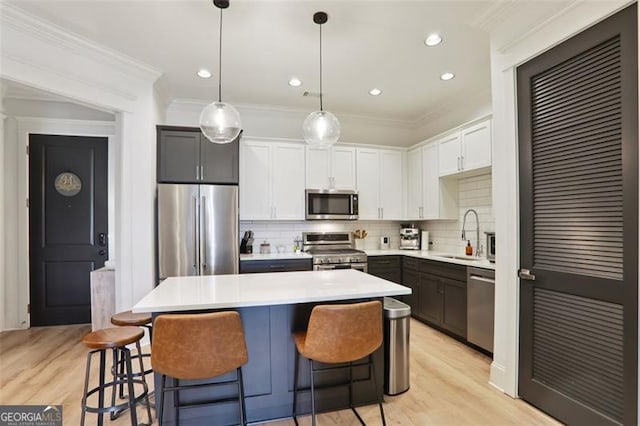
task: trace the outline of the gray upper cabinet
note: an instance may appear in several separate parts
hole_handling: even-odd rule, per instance
[[[164,126],[157,126],[157,140],[158,144],[157,153],[157,181],[164,183],[200,183],[223,184],[237,184],[239,180],[239,139],[228,144],[215,144],[208,141],[201,133],[199,128]]]

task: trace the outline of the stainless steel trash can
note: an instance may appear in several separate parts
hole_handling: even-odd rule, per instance
[[[411,309],[409,305],[392,298],[384,297],[384,313],[385,317],[384,326],[385,362],[384,390],[387,395],[396,395],[408,390],[410,386],[409,373],[409,349],[410,321]]]

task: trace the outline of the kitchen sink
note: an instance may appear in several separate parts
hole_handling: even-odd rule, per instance
[[[462,260],[467,261],[480,261],[484,259],[482,258],[470,256],[452,255],[451,255],[436,255],[439,257],[450,259]]]

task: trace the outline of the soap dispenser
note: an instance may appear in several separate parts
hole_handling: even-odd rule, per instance
[[[470,240],[468,240],[467,245],[465,248],[465,254],[468,256],[472,256],[473,254],[473,249],[470,243]]]

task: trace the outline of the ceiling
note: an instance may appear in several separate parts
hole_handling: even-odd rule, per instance
[[[312,1],[232,0],[223,17],[223,100],[232,103],[279,106],[307,110],[318,109],[318,97],[304,97],[303,92],[319,92],[319,30],[312,20],[313,13],[320,10],[328,12],[329,20],[323,27],[323,88],[325,109],[335,113],[389,119],[413,124],[452,100],[462,102],[471,94],[489,90],[490,84],[489,34],[476,23],[485,12],[500,1],[403,0],[369,1],[362,0]],[[162,84],[170,99],[196,99],[207,101],[217,97],[217,86],[219,13],[210,0],[150,0],[34,1],[8,1],[29,13],[85,38],[134,58],[163,72]],[[439,32],[444,40],[438,47],[426,47],[423,39],[432,32]],[[203,80],[195,75],[202,66],[214,72],[213,79]],[[455,72],[456,78],[445,82],[438,77],[445,71]],[[304,81],[300,87],[290,87],[286,82],[294,76]],[[374,97],[367,93],[373,87],[383,89],[382,95]]]

